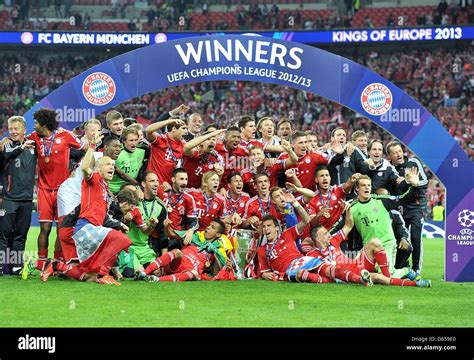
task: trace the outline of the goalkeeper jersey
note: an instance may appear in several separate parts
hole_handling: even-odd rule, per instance
[[[362,202],[359,200],[355,200],[351,206],[351,210],[353,217],[355,227],[362,237],[364,246],[372,239],[376,238],[380,240],[385,248],[385,244],[396,241],[392,226],[392,222],[389,211],[396,208],[399,204],[401,199],[409,193],[412,188],[410,188],[406,193],[401,196],[381,195],[376,195],[372,194],[370,199],[366,202]]]
[[[116,167],[120,169],[132,178],[137,179],[140,170],[144,161],[145,150],[137,148],[134,152],[127,151],[126,149],[123,149],[115,162]],[[115,174],[109,184],[109,188],[111,192],[115,195],[119,192],[120,188],[126,181]]]
[[[128,233],[128,236],[131,240],[135,255],[142,264],[153,261],[156,257],[156,255],[149,245],[149,236],[142,232],[142,231],[133,221],[130,225],[130,229]],[[160,199],[156,198],[152,200],[142,200],[137,206],[145,222],[146,222],[153,217],[162,221],[164,213],[166,213],[166,209],[164,203]]]

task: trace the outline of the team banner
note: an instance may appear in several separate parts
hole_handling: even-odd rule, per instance
[[[446,281],[474,281],[474,190],[473,185],[474,165],[455,140],[427,110],[396,86],[370,70],[350,60],[319,49],[298,43],[255,36],[234,36],[207,36],[170,41],[137,49],[106,61],[80,74],[43,99],[26,114],[29,131],[33,129],[32,113],[38,108],[45,107],[56,109],[61,117],[61,126],[72,129],[93,115],[98,114],[132,98],[169,87],[205,81],[236,80],[272,83],[314,93],[352,109],[375,122],[406,144],[439,178],[447,188],[446,220]]]
[[[255,35],[271,38],[292,41],[309,44],[338,43],[365,43],[372,42],[425,41],[464,40],[474,39],[474,27],[469,26],[449,27],[392,28],[343,30],[317,31],[276,31],[256,32]],[[245,32],[212,32],[206,33],[185,32],[141,33],[134,32],[128,33],[86,32],[28,32],[0,32],[0,44],[43,45],[102,45],[106,46],[121,45],[144,46],[174,40],[198,36],[241,35]]]

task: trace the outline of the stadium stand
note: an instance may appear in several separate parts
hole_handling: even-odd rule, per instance
[[[70,5],[66,5],[67,1],[59,1],[66,6],[41,7],[37,5],[22,8],[18,4],[0,9],[0,29],[15,30],[23,29],[38,30],[69,30],[106,31],[186,31],[292,29],[296,30],[381,27],[386,26],[462,25],[474,23],[474,10],[472,6],[464,9],[459,6],[450,6],[442,12],[437,5],[388,7],[377,7],[376,3],[358,10],[329,7],[326,2],[306,1],[302,2],[290,1],[275,2],[275,8],[260,1],[249,5],[236,1],[230,2],[229,6],[222,4],[209,6],[209,11],[203,12],[200,6],[194,7],[193,2],[161,1],[149,5],[145,2],[139,2],[144,6],[139,6],[132,1],[87,0],[75,1]]]

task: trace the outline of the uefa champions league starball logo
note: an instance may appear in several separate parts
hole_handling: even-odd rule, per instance
[[[389,111],[392,105],[393,101],[392,93],[388,87],[380,83],[372,83],[364,88],[361,95],[361,104],[364,110],[369,114],[378,116],[384,114]]]
[[[466,228],[470,228],[474,223],[474,211],[472,211],[467,209],[463,209],[465,210],[461,210],[458,215],[458,220],[460,225]]]
[[[464,209],[458,213],[457,220],[460,226],[463,227],[459,232],[459,234],[448,234],[448,240],[456,240],[458,245],[474,245],[474,230],[470,228],[474,226],[474,210]]]
[[[82,87],[82,91],[85,98],[88,102],[94,105],[101,106],[108,104],[114,97],[116,93],[116,88],[114,80],[107,74],[102,72],[95,72],[86,77],[83,83]]]

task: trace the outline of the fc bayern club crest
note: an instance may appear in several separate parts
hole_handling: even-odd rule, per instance
[[[101,72],[95,72],[86,77],[83,83],[82,87],[82,91],[85,98],[88,102],[94,105],[98,106],[102,106],[108,104],[114,97],[116,93],[116,88],[114,80],[108,74]]]
[[[373,83],[365,87],[361,95],[361,104],[364,110],[369,114],[378,116],[383,114],[387,112],[391,108],[393,101],[392,93],[388,87],[380,83]]]

